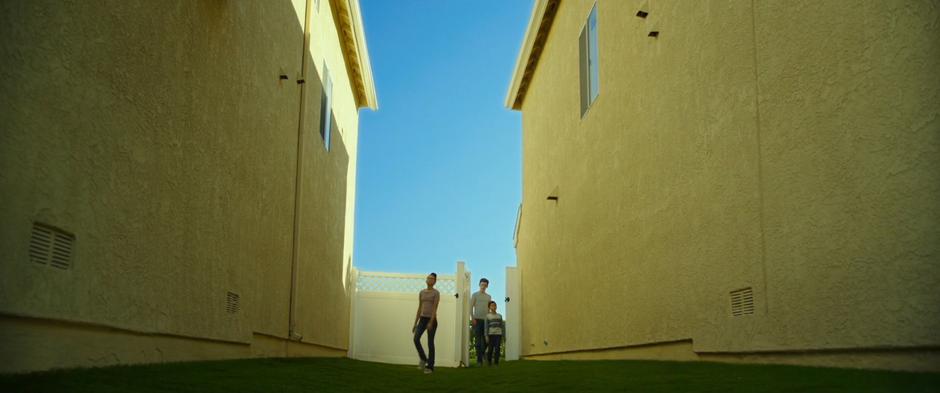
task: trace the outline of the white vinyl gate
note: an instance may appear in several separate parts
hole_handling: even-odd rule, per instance
[[[351,277],[353,293],[351,297],[350,340],[349,357],[361,360],[400,364],[417,364],[418,358],[413,342],[412,328],[418,304],[418,292],[425,288],[426,274],[409,274],[370,272],[362,272],[352,268]],[[435,287],[442,294],[438,310],[438,327],[435,338],[436,356],[436,365],[444,367],[456,367],[467,364],[469,339],[467,302],[469,297],[470,272],[466,271],[464,262],[457,262],[456,274],[449,275],[438,272],[438,279]],[[426,351],[427,347],[426,334],[421,339]]]
[[[519,360],[521,353],[521,328],[522,314],[521,281],[520,272],[518,267],[506,267],[506,301],[505,312],[506,328],[505,353],[507,361]]]

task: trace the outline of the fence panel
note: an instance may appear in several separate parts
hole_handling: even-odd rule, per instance
[[[355,359],[396,364],[417,364],[418,358],[412,339],[413,335],[411,330],[418,305],[418,292],[426,287],[424,274],[405,274],[355,271],[355,283],[351,303],[351,330],[350,357]],[[458,275],[439,275],[435,288],[442,294],[438,310],[438,326],[435,339],[436,355],[436,365],[444,367],[458,367],[464,352],[460,346],[459,323],[462,312],[458,310],[465,300],[455,296],[458,292]],[[427,350],[427,334],[422,337],[422,343]],[[458,271],[463,271],[463,263],[458,263]]]

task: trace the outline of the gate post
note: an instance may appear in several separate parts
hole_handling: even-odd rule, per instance
[[[455,325],[456,329],[455,336],[455,345],[456,351],[454,351],[458,366],[466,366],[465,359],[469,354],[465,354],[469,349],[464,345],[466,332],[466,304],[468,300],[464,295],[467,289],[467,284],[464,279],[465,273],[465,263],[462,261],[457,261],[455,277],[456,284],[455,303],[455,308],[456,312],[455,319]]]
[[[516,267],[507,267],[506,270],[506,332],[506,346],[505,348],[507,361],[514,360],[518,360],[521,354],[521,337],[522,309],[520,270]]]
[[[347,286],[349,295],[349,327],[348,350],[347,357],[353,359],[357,358],[356,352],[357,332],[357,308],[359,270],[351,265],[348,275],[350,281]]]

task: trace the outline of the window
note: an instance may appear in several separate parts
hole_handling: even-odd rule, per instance
[[[331,129],[334,122],[331,103],[332,95],[332,84],[327,66],[324,62],[323,69],[323,87],[321,95],[320,129],[321,139],[323,139],[326,150],[330,151]]]
[[[595,4],[584,27],[581,32],[579,40],[580,54],[580,84],[581,112],[582,118],[598,96],[599,92],[599,65],[598,58],[599,54],[597,26],[597,5]]]

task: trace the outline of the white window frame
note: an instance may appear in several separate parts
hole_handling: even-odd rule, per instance
[[[579,38],[579,60],[580,64],[579,71],[580,89],[581,117],[583,118],[598,97],[600,88],[599,73],[599,54],[598,35],[597,4],[595,3],[592,8],[581,31]]]
[[[327,65],[324,61],[323,68],[323,88],[321,97],[320,124],[320,134],[325,146],[326,150],[330,152],[331,142],[331,127],[332,123],[331,119],[333,115],[332,112],[332,83]]]

